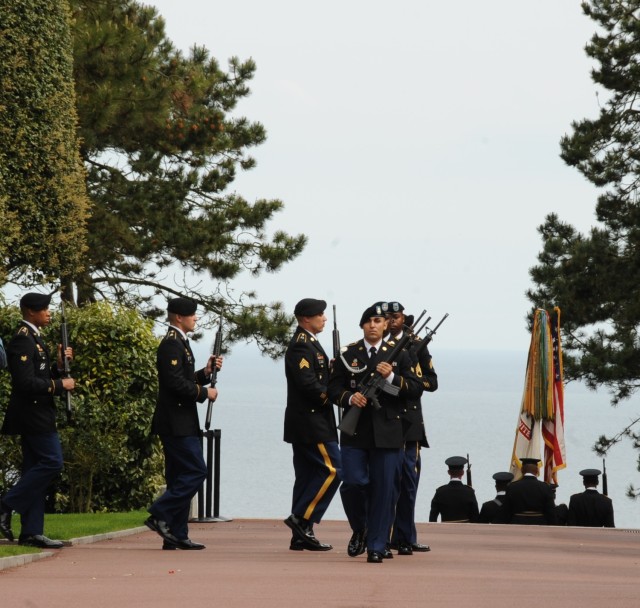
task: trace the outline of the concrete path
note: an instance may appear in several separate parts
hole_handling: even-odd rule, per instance
[[[235,520],[230,522],[190,524],[190,537],[207,545],[204,551],[161,551],[161,538],[148,530],[88,544],[75,544],[36,562],[0,571],[1,608],[175,608],[196,606],[276,608],[438,607],[471,608],[497,607],[628,608],[640,606],[640,530],[623,530],[458,524],[418,524],[419,540],[431,545],[432,552],[396,557],[381,564],[366,564],[366,557],[350,558],[345,553],[350,532],[346,522],[331,521],[316,526],[316,536],[335,547],[327,553],[295,552],[288,549],[290,534],[282,522],[270,520]]]

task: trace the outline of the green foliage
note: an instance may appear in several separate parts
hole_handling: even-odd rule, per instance
[[[0,134],[0,229],[3,239],[8,238],[0,251],[0,276],[9,272],[13,281],[51,281],[63,276],[72,276],[82,263],[88,202],[76,132],[77,117],[73,84],[73,58],[68,3],[64,0],[0,0]],[[17,231],[22,238],[16,239]]]
[[[66,309],[70,343],[74,349],[72,375],[76,380],[76,389],[73,393],[74,416],[72,426],[66,425],[62,402],[59,408],[59,430],[64,454],[64,468],[56,497],[56,509],[67,512],[107,511],[121,511],[140,508],[148,504],[162,482],[162,459],[157,440],[150,436],[150,427],[157,391],[155,356],[158,340],[154,335],[152,323],[144,319],[135,311],[101,302],[78,309],[70,307]],[[59,341],[60,315],[54,315],[51,324],[44,333],[52,350]],[[9,308],[4,308],[0,320],[3,338],[10,331],[5,330]],[[3,390],[2,409],[6,408],[7,394]],[[11,319],[14,323],[19,314],[12,310]],[[13,469],[17,469],[17,461],[12,460]]]
[[[267,140],[264,126],[234,114],[239,102],[251,93],[248,85],[256,70],[253,60],[229,59],[229,69],[224,72],[206,48],[194,46],[186,57],[165,36],[164,23],[153,8],[131,0],[71,0],[74,22],[74,66],[82,156],[88,171],[87,185],[94,211],[89,223],[89,248],[84,259],[85,272],[75,280],[79,305],[107,296],[128,304],[148,303],[147,314],[159,314],[150,301],[154,296],[184,294],[196,298],[207,312],[223,314],[231,327],[252,318],[251,326],[233,327],[226,334],[253,337],[267,352],[280,354],[293,319],[281,314],[279,304],[258,304],[254,293],[233,294],[228,283],[242,272],[274,272],[299,255],[307,240],[303,235],[291,236],[279,230],[269,237],[266,224],[284,207],[280,200],[259,199],[252,203],[229,191],[238,171],[252,169],[256,164],[249,151]],[[165,279],[177,272],[185,277],[178,282]],[[204,272],[210,280],[201,281]]]
[[[576,168],[592,183],[601,188],[596,207],[597,225],[585,236],[551,213],[539,229],[543,243],[543,249],[530,273],[536,287],[526,294],[534,306],[546,308],[556,304],[562,309],[565,370],[568,378],[582,378],[590,388],[608,387],[614,405],[632,396],[640,387],[640,137],[640,108],[637,101],[640,88],[640,0],[594,0],[582,3],[584,12],[601,27],[586,47],[586,53],[599,64],[592,72],[593,80],[606,89],[608,94],[597,118],[573,122],[573,133],[561,139],[561,156],[568,165]],[[640,436],[628,428],[619,436],[627,436],[640,449]],[[603,436],[596,449],[605,451],[613,443]]]

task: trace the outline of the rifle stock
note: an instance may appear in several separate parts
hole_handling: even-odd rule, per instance
[[[62,349],[63,371],[63,378],[71,378],[71,373],[70,361],[66,354],[66,350],[69,346],[69,342],[68,333],[64,303],[65,302],[61,301],[61,315],[62,319],[61,326],[61,341]],[[71,392],[67,390],[66,393],[66,412],[67,422],[71,424],[73,413],[73,409],[71,396]]]
[[[386,380],[379,372],[375,371],[370,374],[367,379],[360,383],[356,390],[364,396],[374,409],[382,409],[377,397],[382,390],[396,396],[400,390],[397,387],[387,384]],[[399,355],[408,343],[426,325],[426,321],[414,334],[413,329],[426,313],[424,309],[420,316],[415,321],[412,326],[405,331],[402,337],[394,346],[385,358],[380,359],[380,362],[392,363]],[[351,406],[347,414],[343,416],[338,428],[342,432],[352,436],[355,434],[362,408]]]
[[[214,356],[213,369],[212,367],[210,387],[215,387],[217,382],[217,374],[218,370],[216,364],[217,358],[221,355],[222,341],[222,317],[220,317],[218,330],[216,333],[212,350]],[[208,402],[205,424],[205,428],[207,431],[210,429],[212,416],[213,400],[209,399]]]

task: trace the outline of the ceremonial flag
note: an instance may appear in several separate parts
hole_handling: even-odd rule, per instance
[[[552,418],[544,420],[542,426],[542,433],[544,441],[544,482],[557,484],[557,471],[566,467],[566,451],[564,439],[564,394],[562,353],[560,333],[560,309],[556,307],[550,321],[550,327],[553,349],[553,414]]]
[[[517,424],[510,469],[516,479],[521,477],[522,458],[534,458],[540,460],[543,438],[545,447],[545,481],[557,483],[555,472],[565,466],[562,362],[559,334],[559,309],[555,308],[554,327],[546,310],[539,309],[535,311],[531,340],[528,357],[522,401]]]

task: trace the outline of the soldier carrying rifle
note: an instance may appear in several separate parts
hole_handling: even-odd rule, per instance
[[[348,345],[334,363],[328,387],[329,399],[345,411],[340,428],[352,417],[355,410],[359,412],[355,427],[341,433],[340,442],[341,446],[343,483],[340,490],[344,509],[353,533],[348,545],[348,555],[354,557],[368,551],[367,562],[380,564],[384,558],[392,555],[387,546],[389,532],[393,522],[394,486],[397,471],[403,455],[404,437],[402,419],[403,404],[407,398],[418,398],[422,392],[422,385],[405,350],[393,348],[382,339],[388,328],[386,314],[380,302],[363,311],[360,323],[364,338]]]

